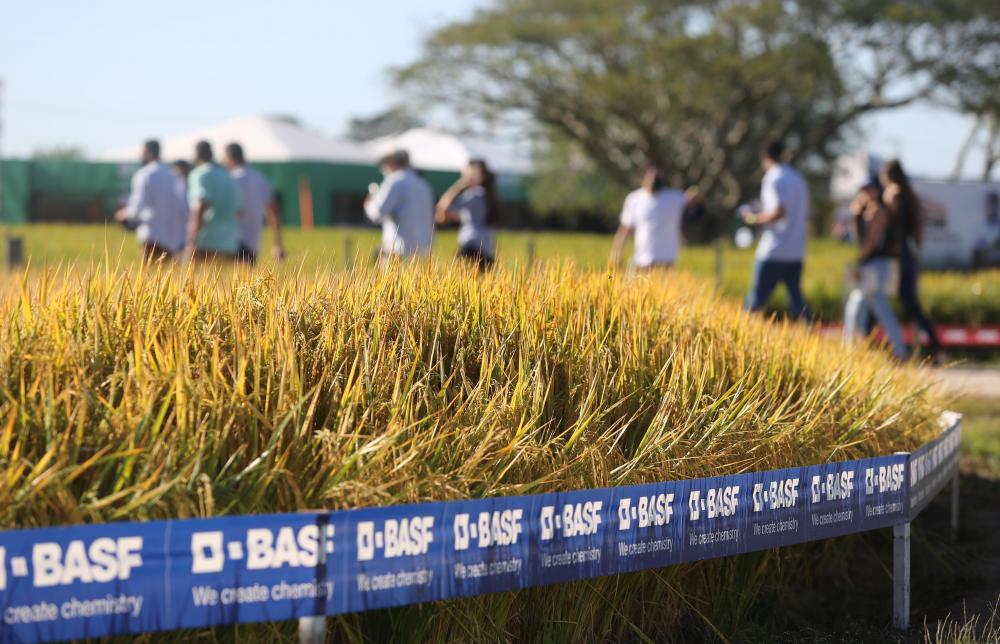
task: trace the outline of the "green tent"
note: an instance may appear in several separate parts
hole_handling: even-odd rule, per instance
[[[223,146],[234,141],[242,145],[250,163],[270,179],[281,203],[285,223],[294,226],[360,225],[365,222],[363,204],[370,183],[380,181],[382,176],[375,165],[375,152],[359,144],[338,140],[302,127],[292,120],[275,117],[250,116],[230,120],[207,128],[161,139],[161,158],[167,163],[180,159],[190,159],[196,142],[204,139],[212,143],[217,157],[221,157]],[[66,221],[77,222],[102,222],[110,219],[127,197],[132,174],[138,167],[141,143],[132,146],[102,153],[93,160],[0,160],[0,219],[10,222]],[[525,224],[527,212],[522,176],[504,176],[500,183],[501,198],[505,203],[505,223],[515,227]],[[427,170],[422,173],[439,195],[457,178],[457,171]]]
[[[0,221],[15,223],[55,221],[86,223],[102,222],[110,219],[128,196],[131,176],[139,165],[92,161],[60,160],[25,160],[5,159],[0,162]],[[270,179],[280,200],[285,223],[294,226],[301,225],[303,214],[311,211],[314,226],[364,224],[363,202],[370,183],[380,181],[382,177],[375,165],[358,165],[311,161],[266,162],[252,164]],[[423,175],[431,184],[437,194],[441,194],[457,177],[457,173],[444,171],[423,171]],[[524,199],[521,186],[509,187],[501,192],[510,209],[520,206]]]

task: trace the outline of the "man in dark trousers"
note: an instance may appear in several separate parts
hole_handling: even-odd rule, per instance
[[[764,227],[757,249],[752,285],[746,301],[747,308],[754,311],[762,309],[778,284],[783,283],[787,290],[794,317],[811,321],[811,316],[801,292],[801,277],[806,246],[807,228],[810,207],[808,185],[798,172],[782,161],[784,149],[780,141],[772,140],[761,151],[761,161],[765,174],[762,182],[761,199],[762,209],[758,212],[748,211],[743,214],[746,224]]]

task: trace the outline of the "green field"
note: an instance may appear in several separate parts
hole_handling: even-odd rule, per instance
[[[137,248],[129,232],[116,226],[48,225],[30,225],[11,228],[11,233],[24,237],[26,253],[34,264],[97,260],[107,257],[128,262],[137,258]],[[933,321],[965,324],[1000,323],[1000,271],[974,273],[925,273],[921,285],[924,304]],[[324,228],[311,231],[288,228],[285,232],[290,268],[307,270],[343,268],[353,261],[368,262],[378,247],[379,231],[373,228]],[[565,259],[584,269],[607,269],[611,237],[599,234],[510,232],[504,231],[499,236],[499,258],[504,263],[524,264],[531,255],[536,259]],[[855,253],[854,247],[826,239],[811,241],[809,256],[806,262],[803,287],[810,305],[821,320],[837,320],[841,318],[846,268]],[[730,297],[743,298],[750,282],[754,252],[727,245],[722,250],[722,293]],[[716,253],[711,246],[684,247],[679,258],[679,269],[715,279]],[[455,251],[455,236],[452,230],[436,235],[435,247],[438,257],[450,258]],[[780,288],[771,301],[771,310],[780,311],[785,305],[785,294]]]
[[[955,409],[963,414],[963,437],[962,446],[969,468],[985,476],[1000,480],[1000,392],[993,398],[967,398],[958,400],[954,405]]]

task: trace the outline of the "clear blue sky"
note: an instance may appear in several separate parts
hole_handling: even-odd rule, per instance
[[[6,86],[5,156],[25,156],[38,148],[72,144],[91,152],[127,145],[148,137],[178,132],[249,113],[294,114],[313,126],[334,133],[342,133],[350,116],[374,113],[398,98],[387,79],[386,68],[413,60],[423,36],[443,22],[467,15],[489,0],[246,1],[216,0],[130,3],[105,0],[74,1],[34,0],[0,0],[0,75]],[[913,107],[880,116],[864,122],[874,151],[900,155],[915,173],[944,176],[950,172],[959,146],[971,124],[970,119],[923,107]],[[973,157],[967,172],[976,167],[979,157]]]

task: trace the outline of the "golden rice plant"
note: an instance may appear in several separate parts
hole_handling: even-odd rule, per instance
[[[209,267],[117,266],[109,261],[91,266],[45,269],[7,278],[0,286],[0,522],[4,528],[363,506],[563,490],[679,479],[848,459],[909,449],[935,433],[938,402],[926,393],[919,372],[865,348],[846,349],[800,326],[771,323],[714,294],[708,283],[678,272],[629,277],[550,263],[530,273],[501,271],[482,277],[457,267],[417,262],[384,270],[247,272]],[[778,568],[796,562],[794,550],[338,619],[338,633],[349,639],[500,640],[518,638],[571,641],[664,636],[686,620],[715,624],[738,619],[754,606],[754,594]],[[254,637],[281,638],[283,626],[254,627]],[[732,603],[712,598],[724,585],[740,592]]]

